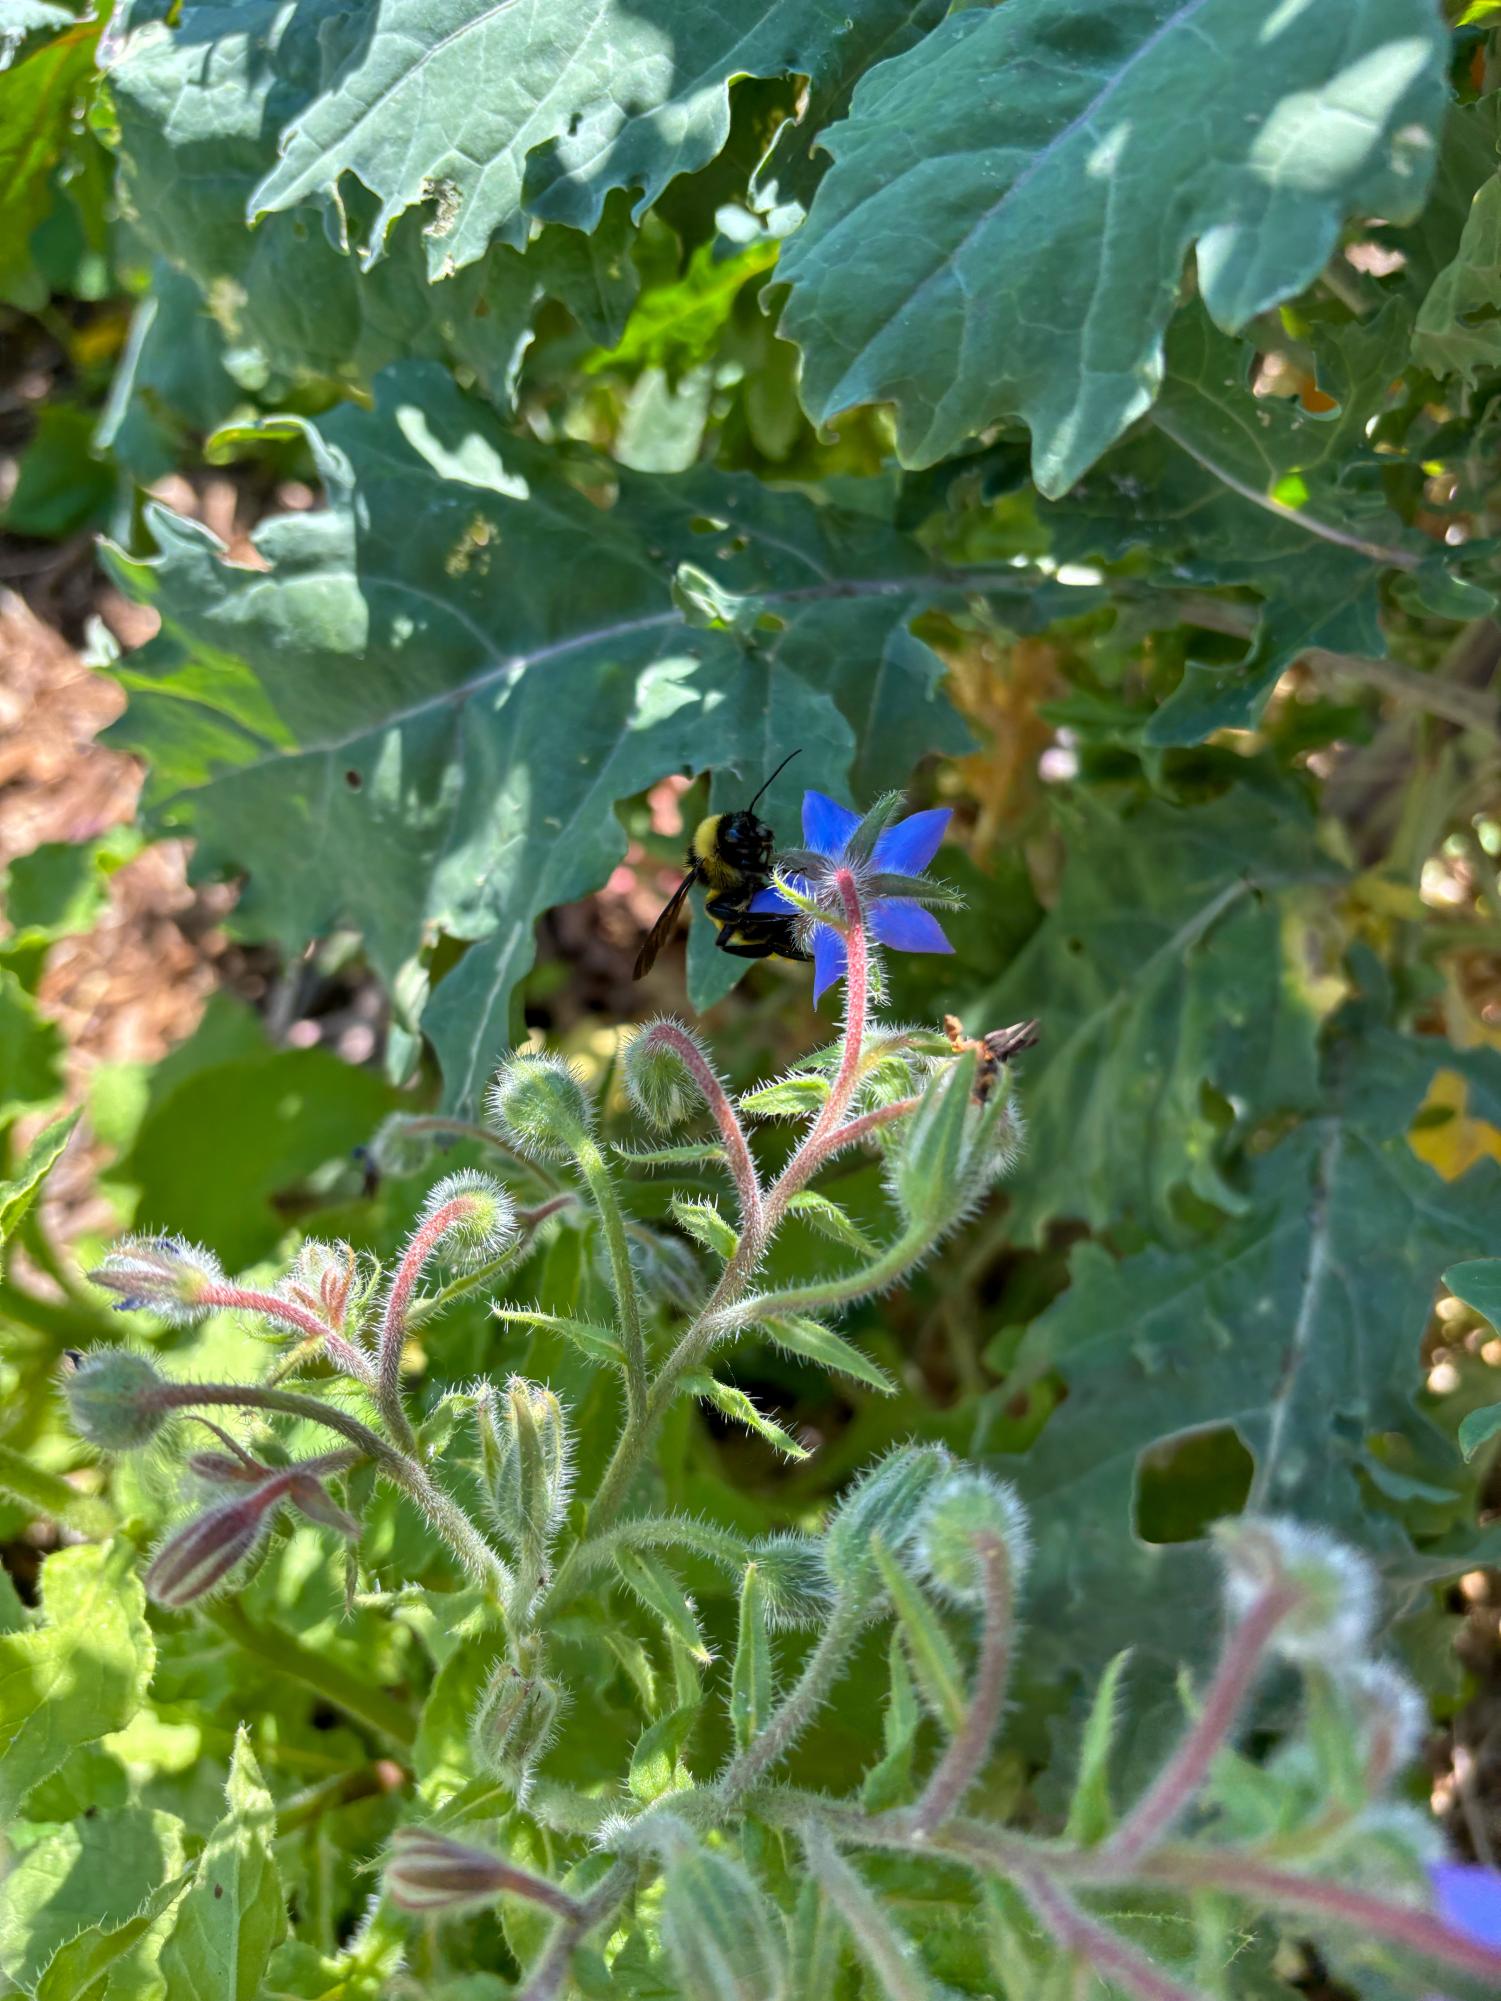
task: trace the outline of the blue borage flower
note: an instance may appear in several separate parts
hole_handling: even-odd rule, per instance
[[[1453,1863],[1432,1864],[1429,1871],[1441,1917],[1453,1929],[1482,1944],[1501,1949],[1501,1872],[1477,1865]]]
[[[926,881],[922,875],[936,854],[952,816],[949,808],[928,809],[894,820],[902,796],[889,794],[862,817],[817,791],[807,791],[803,803],[804,848],[785,855],[778,885],[758,891],[750,903],[751,911],[796,915],[814,955],[814,1001],[848,971],[842,901],[832,881],[835,871],[846,869],[855,877],[870,937],[889,948],[910,952],[951,953],[953,948],[926,903],[955,904],[958,900],[944,884]]]

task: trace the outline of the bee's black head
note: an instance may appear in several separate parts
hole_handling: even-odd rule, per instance
[[[775,843],[773,830],[748,809],[724,815],[717,831],[717,845],[724,859],[737,868],[764,873],[769,867]]]

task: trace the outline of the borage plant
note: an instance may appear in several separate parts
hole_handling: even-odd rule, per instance
[[[72,1358],[65,1389],[77,1429],[111,1454],[168,1443],[207,1502],[159,1546],[145,1575],[149,1595],[170,1613],[199,1604],[242,1639],[229,1600],[281,1515],[295,1513],[349,1548],[349,1605],[427,1617],[449,1645],[416,1730],[417,1773],[386,1759],[383,1782],[409,1800],[385,1853],[382,1897],[338,1961],[278,1954],[272,1971],[292,1992],[397,1993],[419,1965],[428,1985],[502,1971],[524,1999],[648,1993],[753,2001],[858,1991],[889,1996],[1073,1993],[1082,1971],[1145,2001],[1229,1992],[1238,1961],[1265,1971],[1276,1939],[1255,1929],[1256,1913],[1278,1911],[1340,1967],[1376,1969],[1384,1991],[1483,1993],[1501,1976],[1501,1951],[1430,1909],[1454,1901],[1424,1817],[1391,1798],[1423,1712],[1414,1691],[1372,1651],[1376,1590],[1362,1561],[1312,1529],[1252,1516],[1221,1526],[1226,1635],[1218,1663],[1160,1769],[1122,1814],[1112,1802],[1112,1726],[1124,1659],[1109,1671],[1079,1740],[1073,1800],[1061,1829],[1006,1824],[994,1778],[1029,1552],[1025,1509],[1012,1489],[936,1445],[899,1444],[852,1483],[819,1529],[749,1538],[707,1520],[651,1510],[656,1450],[678,1402],[694,1397],[795,1457],[804,1449],[719,1372],[750,1334],[870,1381],[874,1366],[827,1325],[844,1307],[894,1284],[932,1253],[1013,1158],[1019,1129],[1011,1070],[990,1039],[887,1025],[874,1016],[875,941],[933,947],[909,914],[943,895],[923,874],[942,826],[924,814],[894,826],[890,800],[860,821],[813,801],[809,847],[787,858],[775,892],[807,923],[822,975],[844,979],[841,1040],[782,1081],[733,1103],[697,1034],[665,1019],[636,1033],[623,1059],[627,1093],[657,1144],[612,1146],[577,1075],[554,1055],[518,1053],[493,1081],[484,1128],[499,1157],[546,1175],[547,1193],[520,1209],[499,1178],[465,1170],[437,1183],[395,1268],[380,1274],[347,1247],[310,1244],[273,1288],[231,1282],[210,1255],[167,1236],[123,1243],[94,1275],[122,1304],[179,1324],[239,1312],[286,1337],[287,1349],[259,1382],[174,1381],[141,1351],[110,1347]],[[546,1326],[619,1384],[614,1450],[575,1485],[574,1412],[543,1382],[481,1380],[418,1411],[409,1392],[422,1337],[447,1301],[502,1281],[540,1233],[568,1218],[597,1227],[614,1313],[605,1326],[509,1302],[493,1309],[506,1326]],[[157,1901],[188,1900],[161,1956],[169,1970],[197,1964],[178,1934],[234,1846],[236,1993],[255,1992],[281,1931],[265,1791],[245,1739],[236,1747],[227,1828]],[[624,1165],[723,1170],[737,1213],[679,1195],[671,1215],[718,1267],[691,1309],[651,1282],[620,1174]],[[883,1738],[870,1765],[841,1794],[794,1780],[806,1734],[889,1625]],[[376,1480],[412,1501],[467,1581],[434,1602],[365,1550]],[[1253,1692],[1274,1667],[1302,1678],[1302,1719],[1261,1766],[1232,1749]],[[880,1243],[813,1181],[855,1147],[879,1151],[893,1222]],[[813,1282],[779,1286],[765,1275],[778,1230],[800,1214],[854,1254],[844,1270]],[[727,1677],[718,1671],[682,1566],[706,1559],[734,1579],[739,1615]],[[636,1717],[622,1767],[582,1785],[554,1770],[563,1733],[611,1739],[621,1683]],[[762,1174],[743,1111],[806,1119],[780,1173]],[[349,1715],[412,1745],[386,1693],[321,1678]],[[464,1701],[460,1750],[429,1755]],[[659,1138],[707,1113],[712,1139]],[[338,1443],[295,1457],[295,1441],[322,1433]],[[393,1138],[409,1141],[438,1122],[409,1119]]]

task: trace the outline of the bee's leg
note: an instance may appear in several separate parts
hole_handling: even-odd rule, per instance
[[[751,960],[761,960],[776,955],[778,949],[775,942],[767,939],[747,938],[736,932],[732,925],[726,924],[719,929],[716,939],[716,948],[729,956]]]
[[[730,890],[720,890],[707,897],[704,906],[706,914],[718,924],[732,926],[746,916],[746,900]]]

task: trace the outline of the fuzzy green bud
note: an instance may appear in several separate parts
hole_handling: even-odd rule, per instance
[[[522,1152],[544,1160],[571,1159],[592,1130],[593,1113],[577,1075],[564,1059],[550,1053],[517,1053],[499,1069],[486,1096],[486,1118],[491,1127]]]
[[[444,1262],[461,1269],[472,1268],[498,1256],[516,1234],[514,1207],[505,1190],[491,1177],[474,1170],[464,1170],[443,1178],[430,1190],[418,1221],[416,1236],[420,1238],[425,1227],[442,1221],[441,1252]]]
[[[1376,1613],[1376,1588],[1371,1568],[1361,1556],[1322,1530],[1291,1519],[1247,1516],[1217,1523],[1212,1530],[1224,1568],[1225,1600],[1230,1617],[1237,1622],[1271,1589],[1284,1589],[1292,1601],[1271,1642],[1274,1650],[1293,1663],[1327,1664],[1353,1661],[1367,1649]]]
[[[667,1858],[661,1914],[662,1931],[683,2001],[784,2001],[788,1991],[786,1940],[779,1918],[743,1867],[726,1854],[700,1845],[679,1824],[671,1823],[664,1829]]]
[[[915,1550],[929,1581],[942,1596],[961,1606],[979,1606],[987,1596],[982,1546],[987,1541],[998,1543],[1004,1552],[1009,1592],[1014,1598],[1030,1556],[1030,1536],[1025,1508],[1012,1486],[976,1469],[961,1466],[933,1484],[928,1493],[916,1531]]]
[[[63,1389],[74,1427],[86,1441],[107,1452],[123,1452],[143,1447],[155,1437],[170,1414],[158,1397],[165,1382],[148,1357],[123,1348],[105,1348],[69,1358]]]
[[[830,1582],[841,1596],[870,1602],[873,1610],[881,1590],[880,1573],[871,1544],[876,1538],[893,1552],[905,1549],[916,1531],[922,1505],[931,1487],[953,1464],[944,1448],[907,1446],[894,1450],[868,1471],[840,1500],[823,1539],[823,1563]]]
[[[540,1570],[565,1510],[570,1484],[570,1440],[566,1414],[553,1390],[513,1375],[498,1398],[488,1389],[477,1397],[475,1409],[481,1444],[481,1462],[492,1514],[500,1530],[529,1569]]]
[[[822,1541],[796,1532],[777,1532],[758,1539],[752,1547],[763,1593],[768,1624],[775,1630],[817,1627],[827,1618],[829,1607],[829,1582],[823,1562]]]
[[[191,1325],[201,1320],[214,1309],[208,1295],[225,1281],[221,1266],[209,1252],[176,1235],[128,1236],[114,1246],[89,1276],[94,1285],[117,1295],[116,1311],[147,1310],[171,1325]]]
[[[929,1227],[936,1235],[951,1226],[974,1195],[969,1171],[970,1127],[974,1123],[971,1093],[975,1075],[974,1057],[964,1056],[943,1067],[930,1078],[919,1103],[889,1154],[888,1178],[894,1198],[909,1221]]]
[[[479,1701],[471,1723],[471,1743],[478,1764],[525,1792],[529,1771],[550,1743],[562,1703],[556,1686],[541,1676],[525,1675],[507,1661],[497,1667]]]
[[[644,1026],[627,1044],[623,1060],[623,1075],[632,1104],[650,1126],[667,1131],[683,1123],[703,1101],[703,1091],[689,1064],[695,1060],[708,1070],[710,1061],[698,1037],[683,1024],[668,1018]]]
[[[1431,1723],[1427,1703],[1419,1688],[1392,1662],[1379,1660],[1357,1661],[1335,1671],[1336,1684],[1352,1712],[1363,1744],[1368,1782],[1377,1787],[1413,1762]]]

